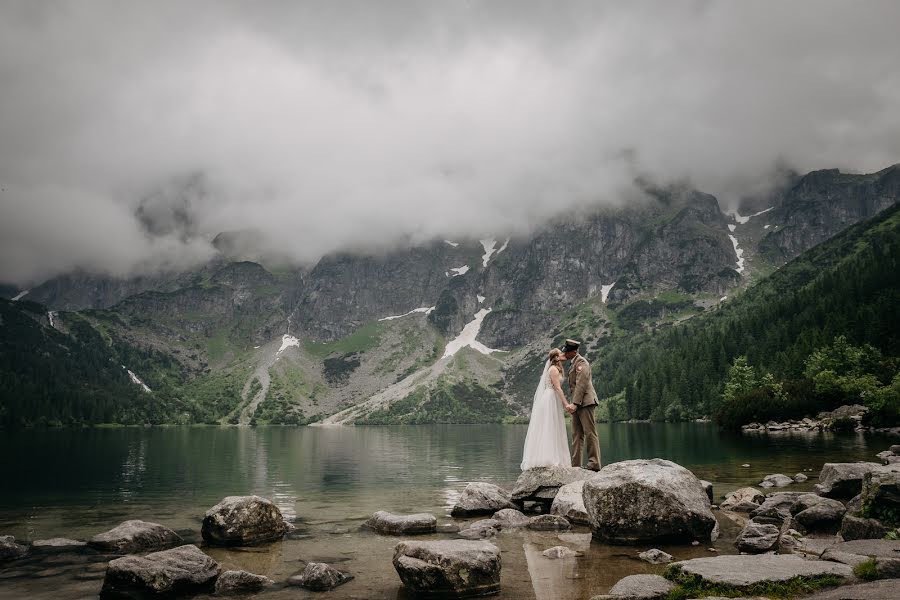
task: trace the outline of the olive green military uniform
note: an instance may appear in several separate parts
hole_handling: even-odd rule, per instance
[[[596,470],[601,467],[599,443],[594,416],[594,412],[599,401],[591,380],[591,368],[589,362],[579,354],[572,359],[572,363],[568,373],[568,381],[571,397],[571,403],[575,405],[576,409],[572,416],[573,445],[572,460],[572,467],[579,467],[582,463],[582,451],[586,444],[589,460],[586,468]]]

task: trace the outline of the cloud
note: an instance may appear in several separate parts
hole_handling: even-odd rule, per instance
[[[157,3],[85,2],[6,2],[0,13],[0,280],[26,282],[78,266],[115,274],[195,263],[210,255],[209,241],[218,231],[258,230],[274,250],[307,262],[337,248],[382,246],[404,240],[523,231],[572,206],[620,202],[637,172],[662,181],[687,179],[727,204],[769,182],[775,166],[874,171],[900,158],[900,79],[895,24],[900,21],[900,4],[868,1],[863,9],[845,2],[566,2],[385,2],[375,10],[370,2],[161,2]],[[177,187],[199,176],[203,193]]]

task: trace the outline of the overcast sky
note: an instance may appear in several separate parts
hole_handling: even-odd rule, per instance
[[[900,161],[900,1],[786,2],[547,2],[411,1],[405,2],[50,1],[4,0],[0,5],[0,279],[24,284],[78,266],[116,274],[201,259],[209,253],[209,239],[219,231],[252,228],[262,231],[272,247],[306,262],[336,248],[465,235],[479,236],[521,231],[572,205],[623,202],[636,172],[663,181],[687,178],[725,204],[766,183],[778,161],[801,171],[830,167],[870,172]],[[164,223],[177,207],[182,223]]]

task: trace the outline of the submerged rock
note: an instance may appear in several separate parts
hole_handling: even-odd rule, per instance
[[[258,592],[269,586],[273,585],[274,581],[264,576],[251,573],[241,570],[230,570],[224,572],[217,578],[214,589],[216,595],[222,596],[227,595],[251,593]]]
[[[177,548],[152,553],[145,556],[128,555],[109,562],[100,595],[101,599],[129,598],[145,596],[173,596],[211,591],[220,570],[217,562],[193,545],[184,545]]]
[[[584,479],[560,487],[554,499],[550,510],[550,514],[560,516],[565,518],[571,522],[586,525],[590,523],[584,503],[583,496]]]
[[[766,582],[775,583],[788,581],[796,577],[811,577],[834,576],[848,578],[852,577],[852,570],[849,566],[824,560],[806,560],[795,554],[778,555],[774,554],[759,554],[757,555],[729,555],[700,558],[674,563],[684,573],[698,577],[705,583],[742,588]]]
[[[556,546],[543,551],[542,555],[551,559],[562,559],[577,556],[579,553],[565,546]]]
[[[710,503],[698,479],[687,469],[670,461],[659,459],[646,460],[631,460],[607,465],[584,484],[583,496],[593,536],[601,541],[614,544],[630,544],[660,541],[678,541],[709,540],[717,522],[710,509]]]
[[[253,545],[277,540],[282,538],[288,529],[281,512],[275,504],[268,500],[255,495],[253,496],[229,496],[207,511],[203,520],[201,532],[204,540],[214,545]]]
[[[510,500],[510,493],[496,485],[480,482],[472,482],[464,489],[451,512],[451,516],[460,517],[490,514],[502,509],[518,509]]]
[[[453,540],[449,541],[420,542],[408,541],[400,542],[395,548],[393,563],[403,584],[417,595],[440,597],[461,598],[491,594],[500,591],[501,558],[499,549],[491,543],[484,541]]]
[[[138,520],[130,520],[122,523],[109,531],[99,534],[89,540],[88,545],[98,551],[125,554],[168,548],[183,544],[184,540],[174,531],[160,524]]]
[[[422,513],[407,515],[398,515],[383,511],[377,511],[370,519],[365,522],[366,526],[380,533],[392,535],[406,535],[432,533],[437,531],[437,519],[433,514]]]
[[[288,579],[288,584],[303,587],[315,591],[328,591],[353,579],[353,576],[342,572],[325,563],[309,562],[306,566],[301,574]]]

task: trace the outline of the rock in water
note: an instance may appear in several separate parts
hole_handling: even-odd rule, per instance
[[[802,473],[796,473],[793,478],[795,482],[800,483],[804,482],[808,480],[808,476]]]
[[[222,573],[216,581],[215,588],[215,594],[220,596],[258,592],[269,586],[274,584],[274,581],[264,576],[258,575],[241,570],[230,570]]]
[[[255,496],[229,496],[207,511],[203,520],[201,533],[204,540],[211,544],[220,545],[253,545],[281,539],[288,529],[281,512],[270,500]]]
[[[27,546],[16,543],[14,536],[8,535],[6,536],[0,536],[0,562],[10,561],[27,556],[29,550]]]
[[[609,595],[615,597],[622,598],[626,598],[630,600],[649,600],[666,597],[675,588],[675,584],[659,575],[639,574],[627,576],[616,583],[610,590]]]
[[[552,501],[561,487],[567,484],[587,479],[596,473],[577,467],[568,467],[554,466],[552,467],[539,467],[526,470],[518,478],[511,494],[513,502],[523,502],[529,500],[547,502]]]
[[[639,554],[640,559],[651,564],[667,564],[673,560],[673,556],[658,549],[651,549]]]
[[[589,519],[585,507],[583,499],[583,492],[584,480],[580,480],[560,487],[554,499],[549,514],[561,516],[571,522],[585,525],[589,525]]]
[[[128,555],[109,562],[100,596],[102,600],[148,596],[173,596],[211,591],[220,569],[218,563],[193,545],[184,545],[177,548],[153,553],[143,556]]]
[[[739,534],[735,542],[736,547],[742,552],[750,554],[759,554],[774,549],[778,543],[780,534],[780,528],[775,525],[750,521],[742,530]]]
[[[572,550],[565,546],[556,546],[543,551],[542,555],[551,559],[562,559],[577,556],[578,552]]]
[[[306,566],[304,570],[300,575],[289,578],[288,583],[294,585],[315,591],[328,591],[353,579],[353,576],[342,572],[324,563],[309,562]]]
[[[502,509],[518,509],[511,501],[509,492],[495,485],[481,482],[468,483],[450,513],[455,517],[460,517],[490,514]]]
[[[108,552],[126,554],[166,548],[183,544],[184,540],[172,530],[159,524],[137,520],[129,520],[106,532],[97,535],[90,539],[87,545],[102,552]]]
[[[759,507],[765,500],[765,496],[759,491],[752,487],[746,487],[734,491],[727,494],[725,499],[720,505],[720,510],[729,510],[737,512],[749,512]]]
[[[459,536],[466,539],[475,540],[487,538],[495,536],[501,530],[502,526],[499,521],[492,519],[483,519],[472,523],[466,528],[459,531]]]
[[[758,555],[730,555],[700,558],[674,563],[672,564],[684,573],[698,577],[706,583],[741,588],[768,582],[772,583],[785,582],[798,577],[813,578],[827,576],[836,576],[846,578],[852,577],[852,570],[849,566],[822,560],[806,560],[795,554],[778,555],[772,554],[760,554]]]
[[[530,529],[538,531],[563,531],[571,529],[571,524],[562,516],[546,514],[533,517],[527,527]]]
[[[415,594],[437,597],[462,598],[496,593],[500,591],[501,558],[499,549],[488,541],[453,540],[449,541],[419,542],[407,541],[396,544],[393,563],[403,584]]]
[[[502,528],[507,528],[525,527],[531,522],[531,518],[516,509],[503,509],[494,513],[492,519],[500,523]]]
[[[709,540],[716,523],[706,494],[697,478],[687,469],[670,461],[659,459],[646,460],[631,460],[607,465],[584,484],[583,497],[594,537],[601,541],[614,544],[650,543],[656,541],[678,541]]]
[[[784,487],[795,482],[793,479],[782,474],[772,474],[766,476],[760,484],[761,487]]]
[[[872,462],[858,462],[854,463],[826,463],[821,470],[819,477],[820,483],[815,486],[818,494],[833,498],[851,498],[861,492],[864,475],[880,465]]]
[[[62,538],[53,538],[44,540],[36,540],[32,542],[32,547],[34,551],[44,554],[49,554],[71,552],[76,552],[81,550],[88,546],[86,542]]]
[[[383,511],[377,511],[370,519],[365,522],[366,526],[380,533],[392,535],[406,535],[432,533],[437,531],[437,521],[435,516],[427,513],[421,513],[409,515],[398,515]]]

